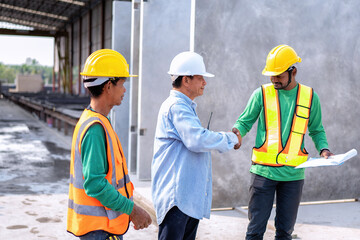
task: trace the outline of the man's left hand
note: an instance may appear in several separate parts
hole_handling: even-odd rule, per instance
[[[325,158],[326,159],[329,157],[335,155],[329,151],[330,150],[324,149],[321,153],[321,155],[320,156]]]
[[[137,230],[147,228],[152,222],[150,215],[143,209],[137,205],[135,203],[132,211],[130,215],[130,219],[133,223],[134,225],[134,229]]]

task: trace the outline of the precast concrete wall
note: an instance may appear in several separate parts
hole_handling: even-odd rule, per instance
[[[130,81],[130,89],[129,94],[130,102],[129,109],[130,107],[129,123],[130,123],[128,147],[128,157],[127,155],[128,163],[128,168],[131,173],[136,174],[137,170],[137,150],[138,132],[138,101],[139,77],[133,77]],[[139,61],[140,53],[139,55],[140,39],[140,16],[141,18],[140,9],[140,3],[138,2],[132,1],[132,23],[131,40],[130,63],[130,72],[135,75],[139,75]]]
[[[360,69],[360,18],[358,13],[360,2],[355,0],[343,1],[331,0],[327,1],[315,0],[293,1],[252,1],[236,0],[230,1],[196,0],[195,51],[204,56],[208,72],[216,74],[215,78],[208,79],[204,96],[197,98],[199,116],[205,126],[209,118],[209,114],[213,112],[210,128],[215,131],[225,130],[229,131],[245,107],[252,92],[262,84],[268,83],[269,79],[261,74],[268,52],[274,47],[281,44],[287,44],[293,47],[302,59],[298,66],[297,81],[314,88],[321,100],[323,124],[326,131],[330,148],[333,153],[343,153],[353,148],[360,150],[359,131],[357,127],[360,118],[359,97],[360,82],[356,78],[356,74]],[[255,140],[257,122],[244,138],[240,150],[222,154],[213,151],[213,207],[248,205],[248,192],[250,179],[251,153]],[[302,201],[356,198],[360,198],[360,160],[357,156],[339,167],[323,167],[307,169]],[[311,139],[307,136],[304,141],[311,157],[316,157],[318,154]]]
[[[113,1],[113,25],[112,34],[113,38],[112,45],[112,49],[116,50],[122,54],[129,63],[130,58],[131,34],[131,2],[119,1]],[[121,142],[123,149],[124,154],[127,159],[128,153],[129,130],[130,128],[129,120],[130,110],[129,106],[130,104],[130,99],[129,95],[130,89],[130,81],[129,79],[123,84],[127,90],[121,105],[113,107],[110,114],[113,127],[117,134]]]
[[[151,179],[151,174],[150,170],[153,152],[153,146],[157,116],[161,103],[167,98],[172,87],[170,78],[167,73],[171,61],[174,56],[180,52],[189,50],[190,34],[190,15],[191,1],[162,0],[142,2],[142,20],[140,25],[139,68],[138,110],[137,143],[137,175],[139,179]]]
[[[111,48],[112,44],[112,40],[113,40],[112,36],[113,36],[112,32],[113,22],[113,15],[110,13],[113,13],[112,7],[113,7],[112,3],[114,2],[110,0],[106,0],[104,3],[104,15],[105,13],[104,20],[104,48]],[[126,19],[125,20],[126,22]]]
[[[321,100],[323,124],[327,133],[330,149],[335,153],[343,153],[353,148],[360,150],[360,143],[356,124],[360,116],[358,91],[360,83],[355,80],[355,74],[360,67],[360,40],[358,31],[360,22],[357,11],[360,7],[360,3],[354,0],[342,1],[329,0],[279,1],[271,0],[255,1],[233,0],[227,1],[205,0],[196,0],[195,9],[195,34],[191,33],[191,19],[192,0],[180,1],[171,0],[145,1],[136,0],[131,3],[133,7],[129,10],[129,3],[121,1],[113,3],[126,6],[118,9],[119,21],[114,14],[114,21],[120,29],[114,29],[114,48],[124,54],[129,63],[133,73],[139,74],[139,78],[132,78],[123,103],[116,112],[116,116],[126,114],[131,118],[126,124],[116,120],[116,130],[127,128],[128,136],[119,136],[124,146],[127,139],[130,170],[137,173],[139,180],[147,180],[151,178],[151,164],[153,152],[153,143],[158,111],[162,102],[168,97],[172,85],[167,72],[171,61],[176,54],[192,49],[191,42],[194,36],[194,50],[203,56],[208,71],[215,74],[215,78],[208,78],[204,95],[194,100],[198,103],[197,112],[205,128],[212,113],[210,129],[214,131],[230,131],[235,122],[244,109],[253,91],[264,83],[268,83],[269,79],[261,74],[268,52],[274,47],[280,44],[287,44],[293,47],[302,59],[298,66],[297,81],[314,88]],[[213,164],[213,207],[239,206],[248,204],[250,179],[251,153],[255,140],[257,122],[244,138],[240,150],[221,154],[217,152],[212,152]],[[307,169],[302,201],[360,198],[360,160],[358,156],[338,167],[323,167]],[[315,158],[318,154],[310,138],[306,135],[305,142],[310,156]],[[130,11],[132,15],[131,31],[131,39],[128,35]]]

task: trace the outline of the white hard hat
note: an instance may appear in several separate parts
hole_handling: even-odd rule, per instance
[[[186,51],[188,52],[183,52],[175,56],[171,63],[169,72],[167,73],[173,76],[186,76],[201,75],[207,77],[214,77],[214,75],[210,73],[206,72],[205,65],[203,59],[203,57],[198,54],[194,52]]]

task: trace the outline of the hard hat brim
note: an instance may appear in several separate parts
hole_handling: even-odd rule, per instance
[[[265,68],[262,72],[262,75],[269,76],[276,76],[281,74],[286,71],[280,72],[266,71]]]
[[[131,77],[138,77],[138,75],[132,75],[122,76],[106,75],[105,74],[102,76],[100,77],[126,77],[124,78]],[[94,77],[99,75],[94,74],[90,74],[83,72],[81,72],[80,74],[81,76],[85,76]]]
[[[188,73],[173,73],[169,71],[168,72],[169,75],[184,76],[189,76],[200,75],[206,77],[215,77],[215,75],[207,72],[203,73],[196,73],[192,74]]]
[[[207,73],[207,72],[203,74],[198,74],[203,76],[206,77],[215,77],[215,75],[210,73]]]

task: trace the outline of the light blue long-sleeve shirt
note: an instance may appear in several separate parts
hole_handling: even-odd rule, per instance
[[[179,91],[171,90],[170,95],[163,103],[160,109],[158,117],[154,143],[154,154],[152,164],[152,197],[156,212],[158,224],[161,224],[166,214],[173,206],[177,206],[182,212],[191,217],[198,219],[209,218],[212,198],[212,170],[210,150],[217,150],[220,152],[224,152],[233,148],[238,142],[237,136],[231,132],[214,132],[202,127],[199,119],[195,111],[196,103]]]

